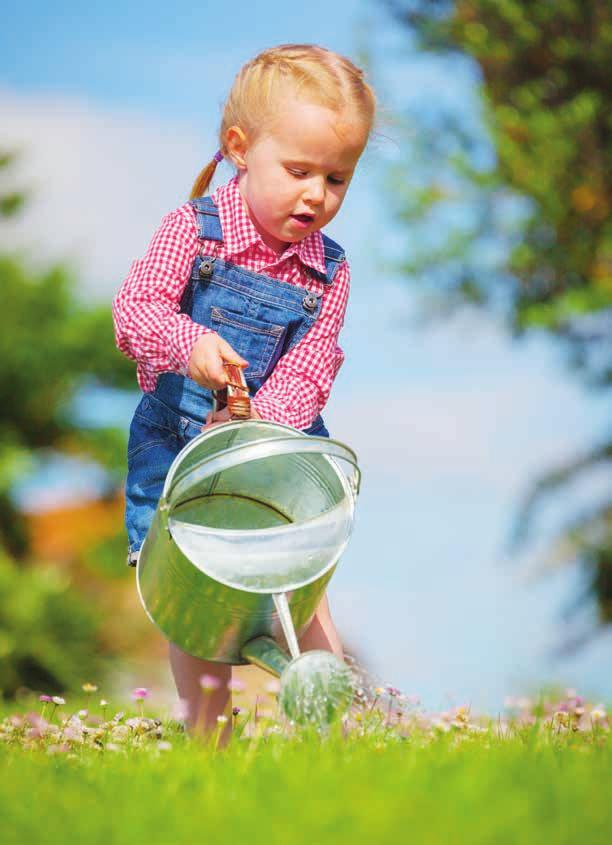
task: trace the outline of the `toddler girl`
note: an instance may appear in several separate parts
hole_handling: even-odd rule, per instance
[[[134,262],[112,305],[118,349],[137,361],[137,378],[143,393],[130,427],[126,489],[126,521],[129,543],[128,563],[134,565],[154,513],[169,466],[185,444],[207,426],[228,420],[227,408],[213,414],[211,390],[225,386],[223,360],[242,365],[252,398],[252,416],[293,426],[311,435],[329,436],[321,414],[344,356],[338,344],[349,292],[349,268],[342,248],[320,231],[338,213],[373,124],[376,99],[361,70],[344,57],[317,45],[284,45],[263,51],[240,70],[225,105],[219,135],[220,149],[195,181],[190,200],[164,217],[143,258]],[[228,703],[231,666],[199,659],[169,644],[169,658],[179,696],[186,704],[186,728],[211,730]],[[342,657],[342,647],[324,598],[300,644],[304,650],[324,648]],[[211,196],[205,196],[218,162],[225,158],[235,167],[237,174]],[[213,676],[215,690],[203,697],[199,679],[202,675]]]

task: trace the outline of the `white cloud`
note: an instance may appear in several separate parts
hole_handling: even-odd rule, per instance
[[[26,211],[1,227],[0,248],[26,250],[33,264],[44,266],[51,260],[69,260],[75,266],[83,292],[99,299],[109,299],[118,287],[134,259],[141,254],[163,214],[186,200],[193,181],[205,159],[214,149],[215,140],[212,126],[207,139],[199,138],[191,126],[164,122],[118,110],[107,111],[86,101],[56,96],[22,95],[0,88],[0,111],[3,116],[1,144],[22,152],[20,163],[12,170],[11,183],[31,190],[32,197]]]

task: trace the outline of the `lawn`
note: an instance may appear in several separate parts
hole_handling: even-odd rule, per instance
[[[245,706],[235,717],[236,729],[228,747],[222,750],[186,736],[177,720],[155,720],[148,701],[144,718],[137,712],[97,714],[62,705],[45,704],[45,720],[41,723],[39,701],[5,709],[0,727],[0,758],[3,773],[0,800],[3,845],[39,842],[120,845],[127,843],[310,843],[450,843],[454,845],[486,843],[603,843],[612,842],[612,745],[606,713],[574,696],[558,700],[521,702],[501,719],[477,719],[462,707],[433,717],[401,703],[401,699],[382,690],[377,702],[363,702],[346,721],[322,736],[315,731],[299,731],[281,722],[272,709],[261,708],[256,722]]]

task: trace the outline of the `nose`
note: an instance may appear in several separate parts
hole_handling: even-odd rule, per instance
[[[318,205],[322,203],[325,197],[325,182],[323,177],[317,177],[319,176],[309,179],[304,192],[303,199],[307,202]]]

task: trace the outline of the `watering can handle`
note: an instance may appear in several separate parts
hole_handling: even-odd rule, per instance
[[[355,453],[342,443],[328,438],[312,436],[301,438],[293,436],[283,436],[246,443],[231,447],[221,454],[206,457],[194,465],[190,466],[189,471],[182,476],[168,473],[160,501],[160,506],[164,508],[171,490],[180,496],[183,483],[188,480],[188,487],[213,475],[244,463],[274,456],[297,454],[320,454],[347,462],[353,467],[353,476],[347,476],[354,500],[358,495],[361,476]]]

